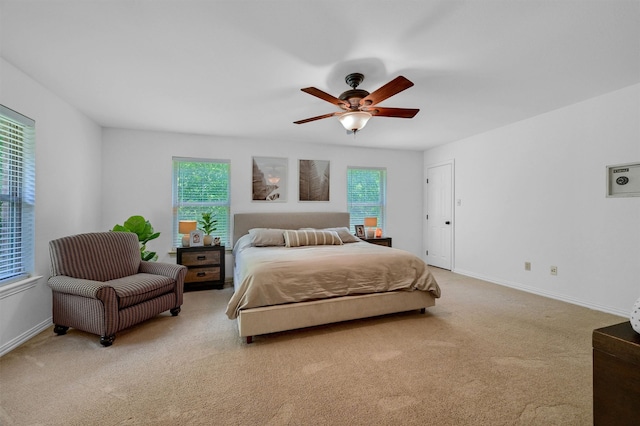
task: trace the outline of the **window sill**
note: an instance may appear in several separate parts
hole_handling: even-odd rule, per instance
[[[0,286],[0,299],[6,298],[35,287],[38,283],[42,276],[32,276],[13,283],[2,286]]]

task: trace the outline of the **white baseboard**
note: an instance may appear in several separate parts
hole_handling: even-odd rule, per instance
[[[620,316],[628,319],[630,313],[617,309],[606,306],[594,304],[570,297],[562,294],[540,290],[540,289],[527,286],[520,283],[512,282],[492,277],[483,276],[473,272],[460,269],[455,269],[452,272],[489,282],[508,287],[549,298],[607,313]]]
[[[51,316],[48,319],[35,326],[1,346],[0,347],[0,357],[4,355],[27,341],[48,328],[53,324]]]

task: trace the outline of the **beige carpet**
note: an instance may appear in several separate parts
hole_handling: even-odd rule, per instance
[[[49,329],[0,359],[1,425],[385,425],[592,425],[591,330],[627,320],[619,317],[559,302],[436,269],[435,273],[444,295],[424,316],[415,312],[262,336],[248,346],[238,337],[236,323],[224,317],[224,308],[232,293],[230,289],[186,293],[182,312],[177,318],[166,314],[118,334],[113,347],[102,349],[96,336],[73,330],[60,338]]]

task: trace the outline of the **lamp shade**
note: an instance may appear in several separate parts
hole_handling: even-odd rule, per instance
[[[367,227],[376,227],[377,225],[377,218],[375,217],[366,217],[364,220],[364,226]]]
[[[366,112],[360,111],[354,111],[345,113],[339,116],[339,120],[345,129],[356,132],[364,128],[368,121],[372,116],[371,114]]]
[[[197,221],[193,220],[183,220],[179,221],[179,233],[182,234],[188,234],[192,231],[196,230],[197,228]]]

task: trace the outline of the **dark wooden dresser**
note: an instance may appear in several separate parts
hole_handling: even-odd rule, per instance
[[[177,264],[185,265],[188,269],[185,280],[184,291],[208,289],[221,289],[224,287],[225,273],[225,246],[202,246],[198,247],[177,247]]]
[[[640,424],[640,334],[636,333],[631,326],[630,321],[594,330],[592,335],[593,349],[593,387],[594,425],[614,425],[619,426]]]

